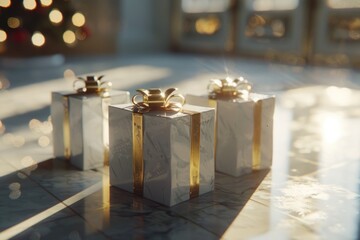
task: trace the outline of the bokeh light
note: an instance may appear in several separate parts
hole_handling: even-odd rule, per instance
[[[15,17],[9,17],[7,21],[7,23],[9,27],[14,29],[20,27],[21,23],[20,19]]]
[[[21,186],[21,184],[17,182],[12,182],[14,183],[9,184],[8,188],[10,188],[8,189],[12,191],[19,190]]]
[[[285,33],[285,25],[283,21],[279,20],[274,20],[273,22],[272,20],[271,26],[273,34],[276,37],[283,37]]]
[[[30,156],[25,156],[25,157],[21,159],[21,163],[24,168],[27,168],[35,164],[36,164],[36,163],[32,157]]]
[[[21,194],[21,191],[19,190],[14,190],[16,191],[11,191],[9,195],[9,198],[13,200],[15,200],[19,198],[20,198]]]
[[[25,138],[23,136],[17,135],[18,136],[14,136],[13,141],[12,140],[13,146],[14,146],[18,148],[23,146],[25,143]]]
[[[200,34],[211,35],[218,31],[220,27],[220,21],[217,17],[213,16],[210,16],[206,18],[201,18],[197,19],[195,23],[195,27],[196,31]]]
[[[3,135],[2,140],[5,145],[8,145],[16,147],[20,147],[24,145],[25,143],[25,138],[23,136],[19,135],[15,135],[10,133],[7,133]]]
[[[40,47],[44,45],[45,43],[45,38],[43,34],[39,32],[35,32],[32,36],[31,40],[34,46]]]
[[[31,119],[29,122],[29,128],[32,130],[36,130],[40,127],[41,123],[38,119]]]
[[[0,42],[5,42],[7,38],[7,33],[4,31],[0,29]]]
[[[50,138],[47,136],[42,136],[38,139],[38,143],[40,147],[45,147],[49,146],[50,142]]]
[[[75,43],[76,39],[75,33],[73,31],[69,30],[68,30],[64,32],[63,37],[64,42],[69,45],[73,45]]]
[[[47,121],[44,121],[41,125],[40,127],[40,131],[44,134],[50,134],[52,131],[53,130],[51,122]]]
[[[85,23],[85,17],[82,13],[78,12],[76,13],[72,16],[72,22],[75,26],[80,27],[84,25]]]
[[[10,7],[11,3],[11,1],[9,0],[0,0],[0,7],[6,8]]]
[[[57,9],[53,9],[49,14],[49,18],[51,22],[57,24],[61,22],[62,22],[63,18],[63,14]]]
[[[25,9],[29,10],[33,10],[35,9],[37,5],[35,0],[23,0],[23,5]]]
[[[64,77],[65,79],[69,79],[73,80],[76,76],[75,72],[74,71],[70,69],[66,69],[64,72]]]
[[[54,2],[51,0],[42,0],[40,1],[42,6],[49,6]]]

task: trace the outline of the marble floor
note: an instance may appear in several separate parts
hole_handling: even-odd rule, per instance
[[[356,70],[305,66],[290,66],[252,60],[192,55],[164,55],[73,58],[58,66],[32,65],[25,61],[18,66],[8,65],[0,67],[0,171],[0,239],[230,239],[360,239],[360,73]],[[138,88],[178,86],[180,93],[204,93],[209,78],[242,75],[252,82],[256,92],[276,94],[277,99],[275,117],[273,166],[271,170],[256,171],[238,178],[216,173],[215,191],[170,208],[109,186],[108,167],[86,171],[79,171],[64,161],[52,159],[52,129],[49,108],[51,91],[71,90],[74,75],[94,74],[106,74],[106,79],[113,82],[114,88],[134,91]]]

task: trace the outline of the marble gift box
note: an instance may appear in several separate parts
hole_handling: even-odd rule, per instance
[[[184,105],[182,111],[178,112],[158,111],[142,113],[134,113],[131,104],[111,105],[109,111],[110,143],[110,184],[121,189],[139,194],[146,198],[168,206],[172,206],[202,194],[212,191],[214,187],[215,168],[214,163],[214,132],[215,110],[210,108],[188,105]],[[139,125],[138,120],[133,118],[139,115],[142,120],[140,132],[136,132]],[[143,167],[138,168],[137,157],[141,154]],[[135,148],[137,144],[134,140],[140,141],[141,150]],[[142,137],[139,140],[140,133]]]
[[[247,101],[240,98],[233,100],[217,100],[211,99],[207,96],[186,95],[187,103],[202,106],[211,106],[216,108],[216,134],[215,155],[216,171],[222,172],[236,177],[250,172],[254,169],[258,170],[270,168],[272,164],[273,146],[273,118],[275,103],[275,96],[252,93],[251,92]]]
[[[118,91],[114,90],[109,92],[109,96],[102,96],[96,93],[86,94],[67,91],[57,92],[52,92],[51,113],[53,128],[53,145],[54,157],[66,159],[70,160],[71,164],[82,170],[87,170],[103,166],[108,159],[108,108],[109,104],[126,103],[130,102],[129,92],[125,91]]]

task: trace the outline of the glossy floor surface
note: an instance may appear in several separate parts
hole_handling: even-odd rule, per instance
[[[298,67],[241,59],[229,59],[181,55],[158,55],[154,56],[134,56],[115,58],[71,59],[61,66],[32,66],[25,63],[20,66],[8,66],[0,71],[1,87],[7,89],[0,91],[0,239],[196,239],[360,239],[360,89],[360,74],[354,70],[311,67]],[[216,173],[215,191],[169,208],[109,186],[108,167],[87,171],[80,171],[72,167],[67,162],[52,159],[51,123],[49,116],[50,91],[69,90],[75,75],[102,73],[119,89],[134,91],[138,88],[179,86],[181,93],[205,93],[208,78],[224,77],[227,73],[234,76],[242,75],[253,83],[255,91],[276,94],[277,99],[274,132],[274,157],[273,168],[269,171],[258,171],[238,178]]]

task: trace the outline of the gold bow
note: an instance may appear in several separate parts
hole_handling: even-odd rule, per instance
[[[104,96],[108,95],[108,93],[112,85],[112,83],[107,81],[101,81],[101,79],[105,76],[103,75],[101,76],[86,76],[86,78],[79,77],[73,84],[74,89],[79,93],[95,93],[102,94],[102,96]]]
[[[138,110],[145,111],[157,110],[176,111],[180,111],[185,103],[185,98],[180,94],[174,94],[173,92],[177,90],[177,88],[169,88],[164,93],[161,89],[155,88],[149,89],[137,89],[136,91],[141,94],[137,94],[132,97],[132,101],[135,106]],[[137,98],[142,98],[142,101],[138,101]],[[174,101],[175,98],[181,101]]]
[[[235,79],[230,78],[222,79],[211,79],[209,85],[208,84],[209,97],[213,99],[232,99],[237,98],[248,99],[250,91],[251,91],[252,87],[250,83],[242,77],[239,78],[235,78]]]

